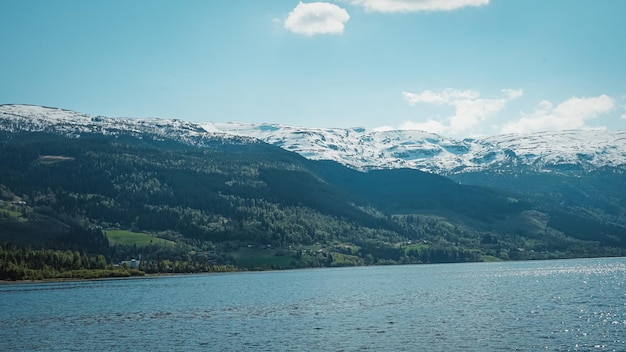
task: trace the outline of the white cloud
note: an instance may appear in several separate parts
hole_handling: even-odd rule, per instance
[[[544,100],[539,103],[539,105],[540,107],[545,110],[550,109],[553,107],[552,103],[550,101]]]
[[[515,99],[521,97],[523,94],[523,90],[519,89],[502,89],[501,91],[505,94],[511,99]]]
[[[393,131],[394,129],[393,127],[386,125],[378,127],[377,127],[373,129],[373,131],[380,132]]]
[[[508,102],[523,95],[523,90],[507,89],[501,90],[505,97],[499,98],[481,98],[480,93],[472,90],[460,90],[447,88],[441,91],[436,91],[426,90],[420,93],[402,92],[404,99],[412,105],[419,103],[425,103],[439,105],[445,105],[454,107],[455,111],[453,116],[445,118],[441,121],[430,119],[425,122],[405,122],[402,127],[404,129],[418,129],[438,133],[465,134],[471,133],[474,128],[482,123],[494,114],[504,109]]]
[[[476,7],[489,4],[489,0],[351,0],[352,4],[362,7],[368,11],[392,13],[393,12],[406,12],[429,11],[450,11],[470,6]]]
[[[621,115],[621,119],[625,119],[626,121],[626,113]]]
[[[417,103],[427,103],[439,105],[443,105],[448,104],[453,101],[467,99],[474,99],[480,96],[480,93],[470,90],[459,90],[447,88],[439,92],[435,92],[430,90],[426,90],[418,94],[407,92],[402,92],[404,97],[411,105],[415,105]]]
[[[605,95],[601,95],[596,97],[582,98],[573,97],[559,104],[555,107],[549,101],[542,101],[539,105],[539,109],[530,115],[523,117],[516,121],[505,124],[501,129],[502,133],[527,133],[541,131],[559,130],[587,128],[586,121],[613,110],[615,106],[615,101],[610,97]]]
[[[401,130],[414,130],[425,131],[433,133],[443,134],[449,131],[449,127],[444,125],[438,121],[433,120],[429,120],[424,122],[417,122],[407,121],[403,123],[400,127]]]
[[[450,125],[452,133],[459,133],[469,131],[474,127],[478,125],[493,114],[505,108],[507,103],[510,99],[464,99],[456,101],[452,104],[456,107],[456,114],[450,118]]]
[[[300,2],[289,14],[284,23],[284,28],[294,33],[311,36],[318,34],[341,34],[344,30],[344,24],[351,18],[345,9],[331,3],[321,2],[306,3]]]

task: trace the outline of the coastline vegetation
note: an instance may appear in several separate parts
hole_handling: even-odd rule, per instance
[[[125,267],[116,267],[107,263],[104,255],[91,256],[75,251],[65,250],[65,251],[46,249],[19,248],[13,245],[0,244],[0,279],[13,281],[22,280],[67,279],[84,279],[141,276],[146,274],[142,271]]]

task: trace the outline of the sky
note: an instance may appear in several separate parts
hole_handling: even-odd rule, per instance
[[[58,107],[97,116],[174,118],[197,122],[228,122],[273,123],[307,127],[364,127],[368,129],[417,129],[457,138],[570,129],[595,129],[626,130],[626,0],[335,0],[324,2],[305,2],[286,0],[237,0],[221,1],[191,0],[0,0],[0,104],[30,104]]]

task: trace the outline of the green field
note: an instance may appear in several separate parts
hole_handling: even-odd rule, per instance
[[[5,204],[0,205],[0,220],[16,221],[23,222],[27,221],[27,219],[22,212],[18,210],[20,208],[11,205],[7,203],[3,203]],[[27,213],[33,210],[27,207],[22,207],[22,210],[26,209]]]
[[[403,248],[405,249],[405,253],[407,253],[411,250],[415,250],[419,251],[428,248],[428,246],[427,244],[419,243],[415,243],[413,244],[404,246]]]
[[[503,261],[503,260],[497,257],[492,256],[488,255],[482,255],[481,258],[482,261],[485,262],[499,262]]]
[[[0,208],[0,213],[2,213],[0,217],[1,218],[8,219],[14,221],[26,221],[26,220],[22,215],[20,212],[2,208]]]
[[[363,265],[363,260],[357,256],[344,254],[335,252],[331,252],[332,258],[333,256],[333,261],[332,266],[354,266]]]
[[[145,246],[151,244],[175,245],[175,243],[171,241],[155,237],[145,233],[134,232],[125,230],[116,230],[110,229],[104,231],[109,240],[112,245],[128,245]]]
[[[247,248],[241,248],[237,251],[228,253],[235,259],[237,266],[253,269],[263,269],[274,268],[272,269],[286,268],[290,267],[291,262],[293,258],[291,256],[292,253],[286,252],[282,255],[277,255],[277,250],[273,249]]]

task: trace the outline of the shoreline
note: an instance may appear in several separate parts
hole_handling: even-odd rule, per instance
[[[120,277],[82,278],[53,278],[37,280],[18,280],[14,281],[6,280],[0,280],[0,286],[9,285],[22,285],[29,284],[52,283],[70,282],[93,281],[123,280],[156,278],[199,275],[223,274],[230,273],[259,272],[273,272],[297,270],[312,269],[319,269],[346,268],[344,267],[310,267],[306,268],[273,269],[263,270],[251,270],[241,269],[232,271],[220,272],[177,273],[156,273],[140,275],[135,275]],[[349,266],[352,267],[393,266],[399,266],[414,265],[421,266],[425,265],[468,264],[472,263],[474,264],[481,263],[485,264],[502,263],[518,263],[529,262],[552,261],[570,260],[591,259],[626,259],[626,257],[620,256],[610,257],[584,257],[570,258],[548,259],[530,260],[491,262],[486,261],[480,262],[444,263],[416,264],[377,265]]]
[[[9,280],[0,280],[0,285],[23,284],[53,283],[62,282],[70,282],[93,281],[115,280],[134,279],[143,278],[164,276],[175,275],[187,275],[182,273],[169,273],[165,274],[155,274],[135,275],[119,277],[83,278],[51,278],[36,280],[17,280],[13,281]]]
[[[72,282],[95,281],[123,280],[140,279],[144,279],[166,277],[201,275],[218,274],[244,272],[249,272],[246,270],[235,270],[237,271],[219,272],[210,272],[188,273],[158,273],[139,275],[135,275],[119,277],[83,278],[52,278],[36,280],[17,280],[13,281],[9,280],[0,280],[0,286],[7,285],[17,285],[30,284],[51,283]]]

